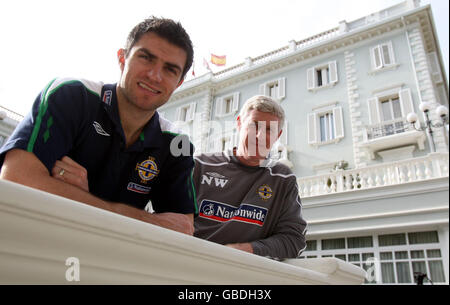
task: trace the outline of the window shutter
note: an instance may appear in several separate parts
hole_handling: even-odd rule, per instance
[[[382,121],[381,120],[379,108],[379,102],[377,97],[373,97],[375,98],[370,98],[368,101],[369,115],[370,123],[371,125],[378,124]]]
[[[218,98],[216,99],[215,112],[215,116],[218,117],[222,116],[223,110],[223,98]]]
[[[391,41],[388,43],[389,57],[390,55],[391,64],[395,64],[396,60],[395,61],[395,56],[392,42]]]
[[[196,107],[196,103],[194,102],[189,105],[189,109],[187,111],[186,118],[186,122],[189,122],[193,120],[194,118]]]
[[[399,92],[399,97],[402,114],[402,116],[406,118],[406,117],[409,113],[414,112],[414,108],[412,98],[410,89],[404,89]]]
[[[335,61],[329,63],[329,82],[332,83],[336,83],[338,81],[337,66],[337,62]]]
[[[308,115],[308,120],[307,118],[308,124],[308,144],[313,144],[317,143],[317,132],[316,115],[315,113],[311,113],[309,114]]]
[[[387,66],[393,63],[392,58],[391,52],[390,48],[388,44],[383,44],[381,47],[381,51],[383,55],[383,62],[384,66]]]
[[[307,89],[310,90],[314,89],[315,87],[315,69],[313,68],[311,68],[307,70]]]
[[[233,112],[237,112],[239,109],[239,98],[240,94],[241,93],[238,92],[234,93],[233,98],[232,110]]]
[[[280,100],[285,98],[285,83],[286,79],[287,78],[283,77],[278,80],[278,99]]]
[[[337,107],[333,108],[334,125],[335,134],[335,138],[343,138],[344,136],[344,124],[342,111],[342,107]]]
[[[377,46],[373,48],[372,47],[371,52],[372,64],[374,69],[378,69],[382,68],[382,61],[380,51],[380,46]]]

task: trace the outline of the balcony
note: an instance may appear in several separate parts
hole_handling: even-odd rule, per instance
[[[361,284],[365,277],[365,271],[358,267],[334,258],[303,259],[292,259],[281,262],[251,254],[152,225],[77,202],[0,179],[0,284],[135,284],[184,285],[188,284],[229,285],[243,284],[251,285],[316,284]]]
[[[386,121],[379,124],[366,126],[363,135],[363,143],[359,146],[366,150],[370,158],[371,159],[375,159],[375,153],[379,151],[410,145],[417,145],[421,151],[425,149],[424,145],[426,138],[425,134],[423,132],[415,130],[411,125],[402,118],[390,121]]]
[[[320,175],[307,177],[297,178],[301,198],[313,197],[323,195],[347,192],[352,192],[374,188],[383,187],[446,177],[449,176],[449,153],[431,153],[424,157],[416,158],[370,166],[364,168],[348,170],[342,170]]]

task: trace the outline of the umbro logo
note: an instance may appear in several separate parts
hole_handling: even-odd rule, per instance
[[[223,179],[227,177],[214,172],[206,172],[206,174],[202,175],[202,179],[201,184],[205,184],[205,183],[211,186],[213,181],[214,181],[215,186],[218,187],[224,188],[227,183],[230,180],[226,179]]]
[[[98,122],[94,121],[93,125],[97,133],[103,136],[109,136],[111,135],[107,133]]]

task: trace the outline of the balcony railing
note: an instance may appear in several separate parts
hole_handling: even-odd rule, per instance
[[[409,123],[402,118],[396,120],[386,121],[380,124],[373,125],[367,126],[367,136],[368,140],[370,140],[391,135],[402,133],[407,131],[414,130]]]
[[[409,145],[417,145],[420,150],[424,150],[426,137],[424,133],[416,130],[403,118],[398,118],[398,119],[387,121],[377,124],[365,126],[363,133],[363,140],[360,144],[360,147],[364,149],[368,152],[370,159],[376,159],[375,153],[384,150],[396,148]]]
[[[334,258],[304,259],[292,259],[281,262],[258,256],[149,224],[47,193],[7,181],[0,180],[0,284],[107,284],[161,284],[256,285],[311,284],[361,284],[365,277],[365,270]]]
[[[427,156],[389,163],[380,164],[358,169],[337,171],[326,174],[308,177],[298,178],[299,191],[302,198],[338,193],[363,190],[380,187],[420,181],[449,176],[449,153],[432,153]]]

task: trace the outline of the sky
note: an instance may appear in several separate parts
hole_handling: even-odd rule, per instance
[[[151,15],[168,18],[181,22],[189,34],[194,45],[195,76],[204,75],[203,58],[210,59],[210,53],[227,56],[227,67],[243,62],[246,57],[255,57],[287,45],[290,40],[300,40],[338,26],[340,21],[345,20],[349,22],[402,2],[402,0],[199,0],[120,0],[79,0],[75,1],[61,0],[17,0],[3,2],[0,11],[0,57],[2,61],[0,68],[0,105],[23,115],[29,111],[35,99],[48,82],[57,77],[75,77],[108,83],[118,82],[120,74],[117,58],[117,50],[124,46],[128,33],[137,23]],[[431,4],[445,66],[448,82],[449,32],[449,0],[421,0],[422,5]],[[212,66],[214,72],[222,69]]]

